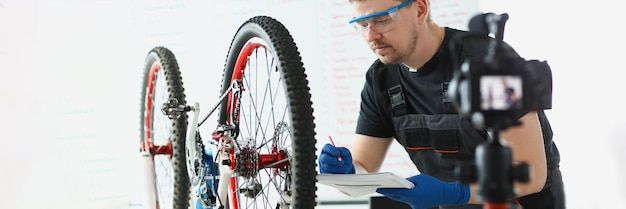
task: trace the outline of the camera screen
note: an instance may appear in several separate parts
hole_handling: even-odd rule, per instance
[[[521,76],[513,75],[483,75],[479,79],[481,99],[481,110],[486,111],[499,111],[521,109],[522,107],[522,80]]]

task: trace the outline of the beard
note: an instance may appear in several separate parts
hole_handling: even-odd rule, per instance
[[[405,62],[415,50],[417,39],[417,34],[414,30],[410,30],[411,32],[408,37],[407,43],[402,47],[395,47],[389,44],[382,42],[375,41],[370,43],[370,47],[374,52],[378,56],[379,60],[385,64],[397,64]],[[385,52],[384,54],[380,54],[375,52],[376,46],[386,46],[390,48],[389,52]]]

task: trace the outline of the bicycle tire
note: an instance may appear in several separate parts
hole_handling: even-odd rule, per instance
[[[239,129],[238,140],[253,139],[255,143],[255,147],[259,144],[257,138],[268,139],[267,132],[259,137],[260,133],[274,128],[274,135],[282,125],[287,124],[288,128],[285,143],[291,143],[288,151],[289,159],[287,170],[280,173],[288,182],[281,182],[291,189],[280,192],[279,196],[289,195],[290,200],[277,199],[276,204],[283,204],[288,201],[290,208],[305,209],[313,209],[316,204],[316,143],[310,89],[298,48],[289,32],[282,23],[268,16],[255,16],[244,22],[237,31],[230,45],[223,74],[221,93],[226,92],[233,81],[240,78],[243,80],[244,97],[242,101],[241,112],[235,120],[243,120],[241,126],[248,124],[249,127]],[[248,60],[256,58],[263,53],[269,54],[269,59],[278,62],[270,63],[267,81],[252,80],[261,77],[263,72],[253,70],[252,67],[259,67],[258,63],[248,63],[244,66],[235,66],[238,59],[246,56]],[[285,109],[284,120],[270,122],[270,116],[281,116],[278,114],[274,115],[274,106],[259,110],[251,108],[262,106],[266,104],[267,94],[271,94],[266,88],[275,85],[280,89],[271,101],[278,103],[284,99]],[[247,208],[254,204],[254,208],[279,208],[270,199],[272,194],[263,194],[261,198],[239,199],[239,208]],[[231,102],[229,97],[228,102],[223,102],[220,107],[218,123],[223,124],[228,124],[231,112],[227,105]],[[263,46],[248,54],[242,49],[252,43],[259,44]],[[254,120],[263,118],[267,113],[268,121],[266,127],[260,120],[255,124]],[[260,172],[252,178],[258,178],[259,183],[265,179],[260,176],[266,172]],[[270,188],[263,187],[261,192],[271,193]],[[243,177],[239,173],[235,173],[239,182]],[[258,152],[262,152],[263,147],[259,147]],[[267,85],[265,89],[261,89],[262,85]],[[271,186],[271,182],[263,182]],[[247,106],[244,102],[251,102]],[[242,72],[236,72],[240,68]],[[275,191],[281,191],[279,187]],[[241,196],[238,189],[238,196]]]
[[[145,62],[141,92],[140,123],[140,135],[141,151],[150,153],[150,157],[152,161],[150,171],[154,176],[154,182],[148,183],[154,185],[146,185],[153,193],[155,202],[147,205],[154,205],[159,209],[188,209],[190,202],[190,184],[187,172],[185,146],[186,133],[188,116],[184,111],[176,119],[171,119],[161,112],[161,106],[171,98],[175,98],[182,106],[186,104],[182,78],[176,58],[170,50],[161,46],[153,48],[147,55]]]

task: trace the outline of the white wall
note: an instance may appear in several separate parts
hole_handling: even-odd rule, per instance
[[[0,140],[3,149],[0,153],[0,204],[2,208],[32,208],[44,206],[50,208],[128,208],[129,204],[138,203],[138,105],[140,75],[145,55],[152,46],[161,45],[171,48],[177,55],[183,74],[188,97],[205,105],[217,98],[217,83],[213,78],[219,79],[227,48],[236,27],[252,15],[269,14],[282,21],[292,33],[301,51],[310,79],[314,99],[318,99],[334,66],[323,65],[333,57],[321,56],[322,51],[340,43],[353,50],[357,57],[368,58],[372,57],[357,36],[332,44],[343,27],[321,31],[314,29],[322,21],[331,21],[324,15],[341,14],[344,1],[276,0],[257,1],[253,4],[243,0],[190,1],[56,0],[0,0],[0,111]],[[568,208],[615,208],[626,203],[626,181],[621,177],[626,171],[624,164],[626,143],[622,139],[626,134],[626,111],[620,106],[619,84],[624,80],[617,74],[624,69],[618,50],[626,47],[621,39],[623,12],[609,0],[594,1],[536,0],[514,1],[482,0],[482,10],[510,13],[505,39],[527,58],[548,60],[554,72],[554,109],[548,112],[562,156],[562,166],[566,188]],[[343,123],[352,115],[344,115],[339,119],[329,118],[332,103],[320,103],[315,112],[330,112],[316,116],[329,124]],[[328,135],[350,130],[326,129],[318,133],[322,139]],[[364,69],[368,65],[360,64],[356,69]],[[351,128],[349,121],[344,129]]]

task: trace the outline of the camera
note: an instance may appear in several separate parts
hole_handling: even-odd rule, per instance
[[[498,15],[487,13],[474,17],[470,23],[470,31],[474,35],[485,35],[493,32],[495,37],[488,46],[487,53],[484,57],[463,60],[450,83],[450,90],[449,95],[452,99],[458,112],[471,118],[476,127],[487,127],[498,126],[502,129],[516,124],[517,119],[523,114],[529,111],[545,109],[551,109],[552,87],[552,75],[550,67],[545,61],[523,59],[502,41],[505,20],[509,19],[507,14]]]
[[[469,26],[470,31],[466,37],[455,37],[456,41],[469,36],[482,36],[481,41],[486,35],[493,34],[495,38],[489,39],[485,55],[480,57],[468,57],[460,64],[455,60],[453,65],[458,66],[449,85],[448,95],[458,112],[470,119],[475,128],[490,131],[490,135],[485,142],[476,147],[475,164],[462,164],[458,165],[456,172],[462,182],[469,183],[478,181],[479,189],[476,196],[489,204],[500,204],[515,199],[513,180],[524,182],[529,182],[529,164],[522,162],[513,165],[512,149],[505,144],[500,143],[500,132],[508,127],[519,125],[519,118],[530,111],[537,111],[552,108],[552,76],[550,67],[546,61],[532,60],[527,60],[521,57],[509,46],[503,42],[503,34],[505,22],[508,18],[507,14],[498,15],[491,13],[484,13],[471,18]],[[484,208],[497,208],[496,205],[488,205]]]

